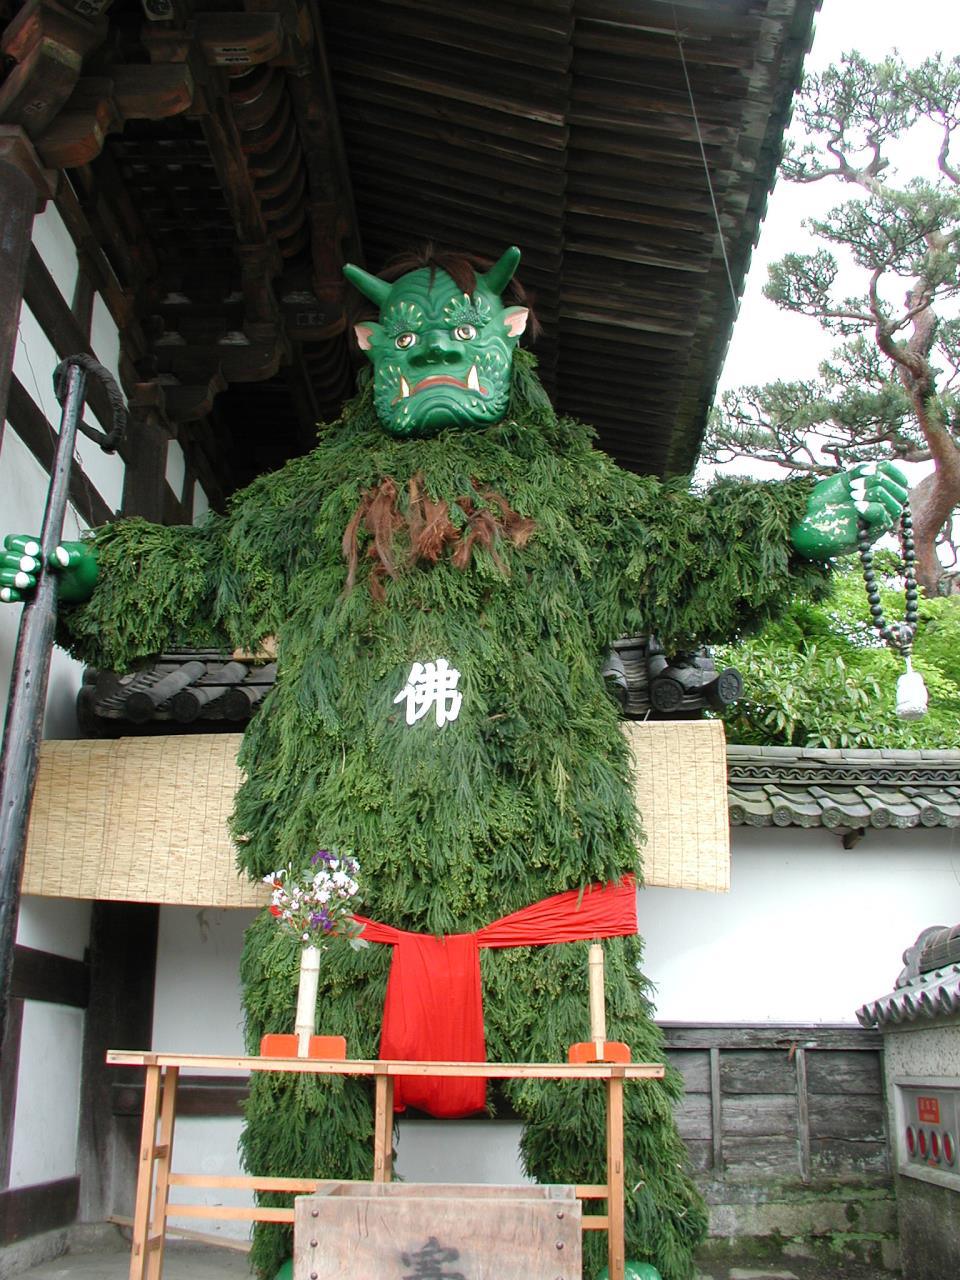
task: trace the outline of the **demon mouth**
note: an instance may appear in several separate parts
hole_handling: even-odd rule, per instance
[[[432,387],[441,386],[450,386],[484,395],[488,394],[487,388],[482,387],[480,382],[475,362],[470,368],[465,380],[457,378],[451,375],[432,375],[420,380],[412,388],[401,373],[399,381],[400,393],[392,403],[397,403]]]

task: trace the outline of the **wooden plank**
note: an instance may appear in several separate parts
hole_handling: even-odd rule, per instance
[[[16,1109],[17,1082],[19,1069],[23,1012],[23,1001],[12,996],[8,1003],[0,1061],[0,1188],[6,1188],[9,1183],[13,1133]]]
[[[795,1066],[790,1052],[752,1051],[727,1050],[723,1053],[721,1065],[721,1079],[724,1096],[770,1094],[790,1094],[796,1092],[797,1084]]]
[[[58,1004],[78,1008],[87,1008],[90,982],[89,965],[75,959],[28,947],[17,945],[15,949],[11,982],[12,994],[17,998]]]
[[[869,1179],[887,1185],[891,1173],[889,1148],[886,1141],[862,1141],[855,1139],[823,1138],[812,1138],[810,1143],[812,1172],[816,1175],[834,1177],[838,1175]]]
[[[796,1141],[796,1102],[795,1095],[762,1094],[725,1096],[723,1102],[723,1130],[725,1143],[729,1136],[753,1137],[764,1136],[775,1137],[789,1132]]]
[[[117,1123],[109,1106],[111,1088],[132,1077],[140,1087],[137,1115],[142,1115],[143,1080],[140,1070],[108,1070],[103,1059],[107,1047],[113,1043],[147,1043],[152,1030],[159,908],[152,904],[92,902],[89,940],[90,996],[84,1019],[83,1058],[78,1146],[78,1171],[81,1183],[81,1213],[83,1221],[100,1221],[113,1205],[114,1189],[107,1174],[110,1166],[136,1169],[139,1125]]]
[[[462,1078],[532,1079],[583,1079],[606,1080],[618,1075],[626,1079],[663,1079],[665,1066],[655,1063],[616,1064],[612,1063],[478,1063],[389,1060],[356,1060],[244,1057],[123,1050],[107,1050],[106,1061],[111,1066],[174,1066],[222,1071],[274,1071],[286,1073],[374,1076],[379,1074],[436,1076]]]
[[[675,1118],[678,1132],[685,1141],[691,1139],[709,1140],[711,1136],[713,1111],[710,1093],[695,1094],[685,1093],[675,1111]]]
[[[811,1095],[809,1099],[809,1110],[811,1139],[838,1138],[873,1141],[883,1141],[885,1134],[885,1113],[881,1096],[850,1095],[839,1098],[822,1095]]]
[[[882,1087],[882,1072],[880,1052],[869,1053],[839,1050],[831,1052],[810,1052],[807,1056],[807,1070],[808,1086],[811,1093],[831,1095],[864,1094],[876,1096],[880,1094]]]
[[[200,1187],[210,1187],[281,1192],[312,1193],[326,1183],[331,1183],[337,1180],[285,1177],[277,1177],[245,1175],[193,1174],[170,1172],[169,1179],[169,1186]]]
[[[240,1206],[191,1204],[172,1204],[169,1208],[170,1213],[182,1217],[202,1219],[282,1223],[294,1223],[294,1208],[259,1206],[244,1207]]]
[[[341,1276],[384,1277],[411,1273],[433,1275],[460,1273],[474,1280],[581,1280],[581,1215],[577,1203],[564,1203],[562,1210],[548,1200],[477,1197],[365,1196],[366,1195],[302,1197],[297,1200],[294,1239],[294,1269],[296,1275],[310,1275],[319,1280],[339,1280]]]
[[[157,1248],[151,1253],[147,1272],[148,1280],[161,1280],[162,1270],[173,1141],[176,1113],[176,1100],[179,1072],[178,1067],[168,1067],[164,1073],[161,1101],[159,1131],[159,1140],[156,1152],[157,1160],[155,1178],[153,1210],[151,1220],[151,1235],[158,1238]]]
[[[335,1198],[370,1200],[382,1199],[461,1200],[494,1199],[501,1201],[547,1200],[553,1202],[570,1202],[578,1198],[576,1188],[567,1184],[432,1183],[381,1182],[336,1179],[326,1181],[317,1193]],[[597,1198],[606,1198],[609,1188],[604,1184],[591,1189],[601,1193]]]
[[[736,1137],[726,1136],[724,1142],[724,1179],[731,1182],[750,1182],[762,1185],[768,1178],[797,1178],[799,1170],[796,1136],[763,1135],[759,1136]]]
[[[667,1022],[660,1024],[667,1049],[708,1048],[712,1045],[732,1049],[772,1048],[787,1049],[794,1043],[809,1049],[847,1049],[853,1051],[882,1049],[883,1037],[879,1032],[846,1025],[814,1024],[767,1025],[759,1026],[748,1024],[698,1024]]]
[[[608,1195],[607,1203],[608,1229],[608,1280],[624,1280],[625,1262],[625,1244],[624,1240],[625,1218],[624,1120],[623,1079],[615,1076],[607,1083],[606,1114],[606,1148]]]
[[[799,1139],[799,1157],[801,1178],[805,1183],[810,1181],[811,1169],[809,1110],[806,1063],[806,1050],[800,1048],[796,1051],[795,1060],[797,1095],[797,1123]]]
[[[711,1136],[713,1151],[713,1169],[719,1174],[724,1170],[724,1129],[722,1083],[720,1063],[720,1049],[712,1045],[709,1051],[710,1073],[710,1098]]]
[[[709,1054],[702,1050],[681,1050],[669,1053],[669,1062],[672,1067],[679,1071],[683,1078],[686,1093],[708,1093],[710,1088],[710,1067]]]
[[[156,1153],[156,1130],[160,1096],[161,1068],[155,1064],[146,1064],[146,1079],[136,1196],[134,1209],[131,1252],[130,1280],[145,1280],[147,1262],[147,1241],[154,1187],[154,1164]]]
[[[79,1195],[79,1180],[76,1176],[39,1184],[0,1191],[0,1245],[6,1246],[43,1233],[72,1225],[76,1218]]]

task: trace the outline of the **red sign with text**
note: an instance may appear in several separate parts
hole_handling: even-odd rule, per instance
[[[936,1097],[924,1096],[919,1096],[916,1098],[919,1123],[940,1124],[940,1106],[939,1101]]]

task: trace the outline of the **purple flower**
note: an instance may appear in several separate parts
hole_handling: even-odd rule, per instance
[[[320,849],[311,858],[311,864],[314,865],[321,861],[328,863],[334,860],[334,854],[328,850]]]

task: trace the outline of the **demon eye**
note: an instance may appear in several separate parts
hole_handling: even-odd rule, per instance
[[[398,335],[395,340],[396,347],[400,349],[407,349],[414,345],[417,336],[411,332],[405,332]]]
[[[453,331],[453,335],[457,340],[464,341],[470,341],[477,337],[477,330],[475,326],[468,323],[457,325]]]

